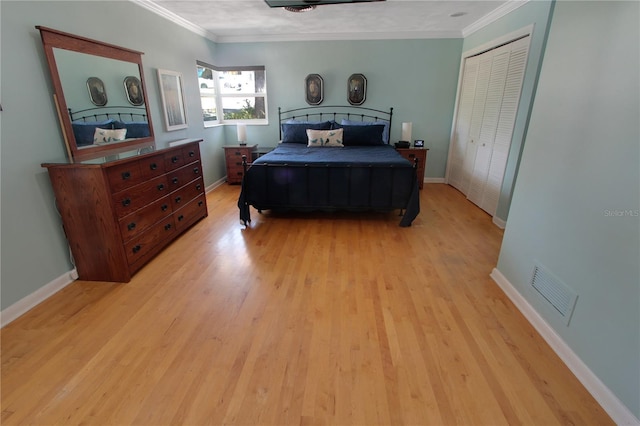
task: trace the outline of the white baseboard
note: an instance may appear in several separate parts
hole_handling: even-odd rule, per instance
[[[205,192],[208,193],[220,186],[224,184],[226,181],[226,177],[224,177],[214,182],[210,185],[205,188]]]
[[[493,216],[492,221],[495,225],[501,229],[505,229],[506,227],[506,221],[505,221],[501,219],[496,216]]]
[[[619,399],[587,366],[572,350],[569,346],[538,313],[507,279],[500,271],[494,268],[490,275],[491,277],[550,346],[608,414],[617,425],[640,425],[640,421]]]
[[[62,275],[5,309],[0,312],[0,327],[3,327],[10,323],[37,305],[53,295],[77,279],[78,277],[76,269],[72,269],[72,270]]]
[[[429,177],[425,177],[424,181],[422,182],[427,183],[445,183],[445,178]]]

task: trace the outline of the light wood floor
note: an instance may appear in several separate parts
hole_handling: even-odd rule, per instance
[[[320,214],[301,217],[253,213],[252,227],[245,230],[239,223],[236,203],[239,187],[224,185],[208,194],[209,215],[152,261],[127,284],[75,282],[2,330],[2,424],[189,425],[219,424],[240,425],[455,425],[494,425],[611,424],[611,420],[488,276],[497,261],[502,234],[487,215],[449,186],[432,183],[421,192],[422,212],[411,228],[398,228],[398,214]]]

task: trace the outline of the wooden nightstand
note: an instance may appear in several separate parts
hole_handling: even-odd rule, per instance
[[[424,148],[395,148],[403,157],[407,159],[413,163],[416,158],[418,159],[417,176],[419,184],[419,188],[422,189],[424,181],[426,165],[427,155],[428,149]]]
[[[227,183],[232,184],[241,184],[244,171],[242,164],[242,155],[246,156],[248,162],[252,161],[254,152],[257,150],[257,144],[252,145],[246,145],[242,146],[238,145],[228,146],[224,146],[227,175]]]

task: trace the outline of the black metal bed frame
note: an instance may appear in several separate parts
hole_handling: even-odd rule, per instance
[[[81,120],[85,122],[99,121],[99,117],[103,117],[106,119],[112,118],[121,121],[136,121],[136,117],[142,122],[148,122],[145,107],[134,107],[124,105],[126,106],[113,106],[90,108],[76,111],[72,111],[69,107],[68,111],[71,121]],[[90,112],[89,114],[78,116],[80,114]],[[144,113],[138,112],[140,111],[144,111]]]

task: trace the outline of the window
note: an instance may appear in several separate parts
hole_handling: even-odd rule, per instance
[[[242,67],[216,67],[197,61],[198,80],[200,88],[202,110],[205,127],[223,123],[266,123],[267,111],[266,75],[264,66]]]

